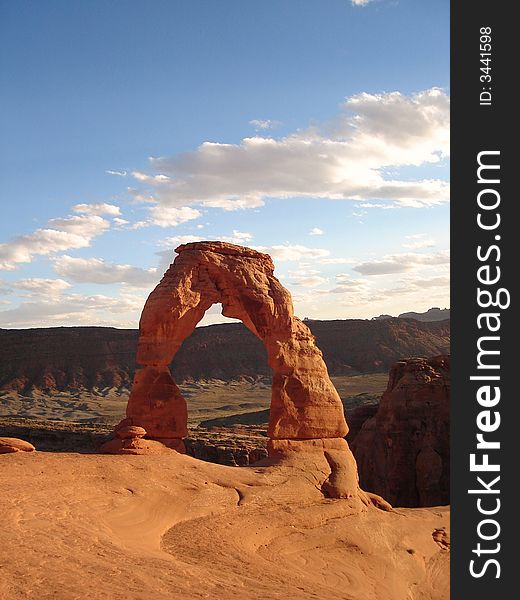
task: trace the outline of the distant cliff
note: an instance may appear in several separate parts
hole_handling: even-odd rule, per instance
[[[441,309],[437,307],[433,307],[422,313],[413,312],[401,313],[398,318],[405,318],[409,319],[411,318],[416,320],[425,322],[440,321],[450,319],[450,309]]]
[[[418,321],[427,322],[449,320],[450,318],[450,309],[448,308],[441,309],[437,307],[433,307],[422,313],[414,312],[399,313],[398,318],[414,319]],[[384,320],[393,318],[391,315],[383,314],[372,318],[372,320]]]
[[[62,327],[22,330],[0,330],[0,390],[15,390],[24,393],[34,388],[44,390],[76,390],[81,389],[130,388],[135,365],[135,356],[138,334],[137,330],[125,330],[101,327]],[[448,353],[450,341],[450,321],[428,322],[393,318],[382,320],[362,320],[306,321],[322,350],[330,373],[336,375],[385,371],[396,361],[410,356],[429,356]],[[226,323],[199,328],[186,340],[175,358],[172,371],[177,381],[217,379],[227,380],[270,375],[265,350],[261,342],[240,323]]]

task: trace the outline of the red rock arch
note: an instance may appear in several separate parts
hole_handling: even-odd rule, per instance
[[[221,242],[198,242],[179,246],[176,250],[178,256],[148,298],[141,316],[137,361],[143,367],[136,371],[124,425],[144,428],[147,437],[179,450],[183,450],[183,439],[187,434],[187,410],[186,403],[172,377],[169,366],[183,342],[191,333],[211,305],[221,302],[224,316],[240,319],[265,345],[273,375],[268,448],[270,456],[319,455],[324,470],[329,470],[329,476],[322,486],[328,495],[336,497],[354,496],[359,494],[356,462],[344,438],[348,431],[341,400],[329,377],[322,355],[309,328],[295,316],[290,294],[274,276],[274,266],[270,256],[251,249]]]
[[[348,431],[340,398],[329,378],[323,358],[308,327],[294,315],[290,294],[273,275],[274,267],[270,256],[251,249],[220,242],[200,242],[177,247],[178,255],[146,302],[141,318],[137,362],[144,367],[137,371],[127,411],[134,424],[144,427],[151,438],[181,439],[186,436],[187,411],[186,404],[172,378],[168,367],[183,342],[192,332],[210,305],[221,302],[224,316],[240,319],[266,346],[269,364],[273,372],[271,412],[268,434],[271,439],[300,439],[343,438]]]

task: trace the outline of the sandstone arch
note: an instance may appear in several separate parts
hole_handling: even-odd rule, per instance
[[[176,250],[178,256],[148,298],[141,316],[137,363],[144,366],[137,370],[127,408],[127,417],[120,426],[145,428],[148,438],[182,451],[182,440],[187,434],[187,410],[186,403],[168,368],[183,342],[191,333],[211,305],[221,302],[224,316],[240,319],[265,344],[273,377],[269,428],[269,456],[320,454],[323,467],[330,475],[323,488],[329,496],[342,497],[358,495],[357,466],[344,438],[348,431],[341,400],[329,377],[323,358],[308,327],[294,315],[291,296],[274,275],[274,266],[270,256],[252,249],[221,242],[198,242],[179,246]]]

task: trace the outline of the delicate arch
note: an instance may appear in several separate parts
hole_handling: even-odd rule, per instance
[[[322,356],[308,327],[294,315],[290,294],[274,276],[274,266],[270,257],[254,250],[221,242],[199,242],[180,246],[176,250],[178,255],[146,302],[141,318],[137,362],[144,367],[137,369],[127,408],[127,417],[115,428],[116,438],[104,444],[100,451],[110,453],[146,453],[153,442],[140,439],[145,437],[180,452],[185,451],[183,439],[187,434],[187,405],[168,368],[183,342],[191,333],[211,304],[222,303],[224,316],[240,319],[266,346],[269,364],[273,372],[268,449],[270,461],[299,465],[298,472],[309,470],[326,496],[337,498],[356,498],[362,505],[373,504],[388,511],[391,507],[379,497],[359,489],[357,465],[344,437],[348,431],[341,400],[330,379]]]
[[[180,246],[177,250],[178,255],[146,302],[141,318],[137,362],[144,366],[137,371],[127,409],[127,415],[134,425],[142,426],[153,439],[181,439],[187,435],[187,413],[186,404],[168,368],[184,340],[188,337],[211,305],[221,302],[224,315],[239,319],[265,344],[273,376],[270,419],[268,433],[271,440],[302,440],[344,437],[348,431],[340,398],[329,377],[321,352],[316,346],[314,337],[306,325],[294,315],[290,294],[274,276],[274,267],[270,256],[251,249],[220,242],[199,242]]]

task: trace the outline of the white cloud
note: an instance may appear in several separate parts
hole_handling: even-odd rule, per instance
[[[0,295],[8,295],[12,293],[11,283],[8,282],[4,280],[0,280]]]
[[[128,229],[132,230],[136,230],[151,226],[151,222],[142,220],[130,224],[128,225]]]
[[[366,5],[375,0],[351,0],[352,5],[355,6],[366,6]]]
[[[240,245],[247,243],[251,241],[253,237],[251,233],[238,231],[239,230],[234,230],[230,236],[224,236],[217,238],[222,241]]]
[[[314,236],[319,236],[324,234],[324,231],[316,226],[309,231],[309,235]]]
[[[416,234],[405,236],[407,241],[402,244],[404,248],[413,250],[417,249],[428,248],[434,247],[436,245],[435,240],[424,233],[419,233],[421,234]]]
[[[19,263],[30,263],[35,255],[48,255],[67,250],[88,247],[92,239],[106,231],[110,226],[109,222],[97,215],[81,215],[58,219],[52,219],[48,222],[49,228],[36,230],[29,234],[19,236],[6,243],[0,244],[0,269],[14,270]]]
[[[66,289],[70,288],[71,284],[61,279],[33,278],[17,280],[13,285],[18,289],[27,291],[30,295],[37,296],[49,296],[53,297],[58,296]]]
[[[161,227],[175,227],[182,223],[199,218],[202,214],[199,210],[184,206],[179,208],[173,207],[153,206],[149,208],[149,223]]]
[[[238,230],[233,230],[231,235],[220,235],[214,236],[210,234],[200,235],[193,235],[189,234],[185,235],[172,236],[164,239],[161,243],[162,246],[175,247],[182,244],[191,243],[201,241],[221,241],[239,245],[243,245],[251,241],[253,237],[251,233],[246,232],[242,232]]]
[[[54,267],[57,274],[77,283],[88,283],[105,284],[124,283],[136,287],[149,287],[159,282],[159,274],[157,268],[146,269],[124,264],[115,264],[106,262],[100,258],[79,258],[63,255],[53,259]]]
[[[372,202],[363,202],[357,205],[357,207],[364,209],[384,209],[386,210],[391,209],[395,209],[397,205],[393,204],[378,203]]]
[[[162,246],[173,247],[184,244],[197,242],[202,241],[205,239],[210,239],[205,236],[194,235],[188,234],[184,235],[172,236],[164,239],[161,243]]]
[[[318,318],[369,318],[382,313],[395,314],[410,310],[424,310],[433,305],[449,305],[449,277],[442,274],[445,265],[428,266],[428,275],[424,275],[417,271],[405,275],[396,280],[393,276],[387,280],[376,278],[363,278],[346,273],[338,273],[334,279],[335,285],[328,289],[316,289],[300,292],[297,287],[293,297],[297,314]]]
[[[243,139],[239,144],[205,142],[195,150],[170,157],[151,158],[151,165],[159,175],[137,174],[138,179],[153,188],[153,199],[163,206],[177,207],[198,204],[226,210],[259,207],[268,198],[307,197],[321,199],[348,199],[358,201],[392,203],[397,206],[418,207],[429,206],[448,201],[449,186],[445,180],[402,180],[394,178],[385,171],[386,167],[415,166],[438,162],[449,153],[449,97],[441,90],[433,88],[410,96],[395,92],[383,94],[360,94],[346,99],[338,117],[328,123],[298,131],[285,137],[277,138],[257,136]]]
[[[309,248],[305,246],[296,244],[283,244],[281,245],[275,245],[267,247],[263,246],[254,246],[253,248],[261,252],[267,253],[276,261],[299,261],[307,259],[321,259],[329,256],[330,252],[329,250],[318,248]]]
[[[445,289],[449,291],[450,282],[450,278],[446,276],[435,276],[437,277],[425,278],[417,278],[412,282],[411,282],[414,287],[425,289],[438,288]]]
[[[292,276],[290,280],[290,284],[309,288],[313,288],[324,284],[328,282],[328,278],[318,275],[310,275],[306,276]]]
[[[89,215],[109,215],[116,216],[120,215],[120,208],[116,205],[104,203],[88,204],[77,204],[72,207],[73,212]]]
[[[446,251],[433,254],[405,253],[404,254],[388,255],[379,260],[369,261],[365,262],[353,267],[353,270],[363,275],[382,275],[404,273],[423,266],[436,266],[449,264],[449,255]]]
[[[138,171],[132,171],[132,175],[136,180],[147,183],[164,183],[169,181],[170,179],[169,177],[163,174],[153,175],[146,174]]]
[[[345,274],[340,274],[336,276],[336,286],[329,290],[329,293],[334,294],[348,295],[349,298],[354,299],[359,302],[367,302],[372,292],[368,282],[365,280],[359,279],[355,279]]]
[[[128,187],[127,190],[129,194],[133,199],[134,203],[145,204],[156,204],[156,200],[154,196],[148,193],[143,193],[143,191],[132,187]]]
[[[228,211],[233,211],[245,209],[251,209],[260,207],[264,205],[263,199],[254,195],[245,194],[241,197],[233,194],[226,198],[220,198],[208,199],[204,201],[204,206],[211,208],[219,208]]]
[[[328,258],[323,258],[318,261],[320,264],[329,265],[355,264],[356,261],[354,259],[341,257],[330,257]]]
[[[113,221],[117,228],[136,230],[152,226],[156,226],[164,228],[177,226],[188,221],[196,219],[202,216],[202,212],[198,209],[187,206],[176,207],[159,205],[153,196],[143,197],[139,194],[135,193],[135,190],[131,190],[133,196],[140,202],[148,204],[145,208],[147,214],[144,219],[131,223],[127,220],[115,217]]]
[[[257,130],[266,130],[275,128],[281,125],[280,121],[268,119],[254,119],[249,121],[249,124],[253,126]]]
[[[91,239],[99,234],[99,229],[105,230],[109,228],[109,223],[101,217],[96,215],[81,215],[61,218],[50,219],[48,222],[49,226],[60,232],[65,232],[73,235],[80,236],[86,239]]]
[[[337,286],[330,292],[337,293],[342,293],[346,291],[350,291],[355,288],[366,288],[368,281],[366,280],[353,278],[351,275],[340,273],[336,275],[335,279]]]
[[[107,170],[104,172],[110,175],[124,177],[127,175],[127,171],[109,170]]]
[[[117,297],[112,297],[101,295],[86,296],[78,294],[65,295],[58,299],[53,298],[25,302],[14,308],[0,311],[0,327],[44,327],[69,325],[104,325],[126,327],[137,327],[139,317],[146,298],[146,292],[142,295],[130,294],[121,294]]]

